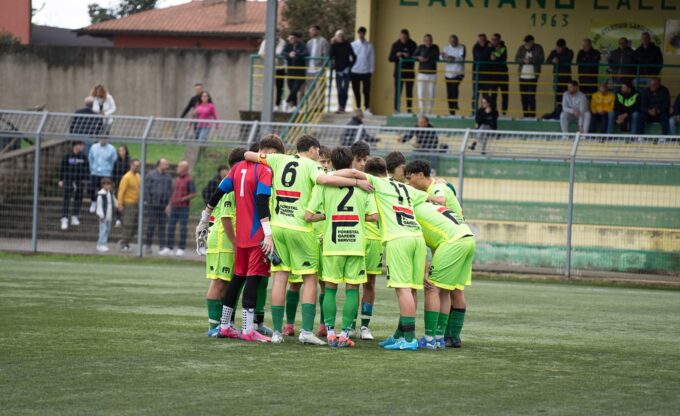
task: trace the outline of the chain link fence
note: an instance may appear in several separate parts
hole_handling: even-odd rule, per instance
[[[326,146],[350,145],[359,139],[370,142],[373,154],[383,156],[399,150],[410,160],[421,158],[429,160],[438,176],[453,184],[463,205],[465,216],[475,231],[478,240],[475,268],[481,270],[528,273],[568,274],[572,276],[629,273],[677,278],[680,274],[680,137],[666,136],[584,135],[574,134],[397,127],[318,125],[225,121],[199,125],[196,121],[148,117],[109,117],[39,112],[0,111],[0,170],[4,178],[0,193],[0,250],[85,254],[95,253],[100,226],[97,216],[89,211],[99,186],[89,169],[74,169],[78,159],[86,160],[94,144],[104,139],[118,151],[125,147],[131,159],[139,159],[142,179],[154,170],[159,159],[168,160],[168,173],[175,177],[180,160],[188,161],[198,195],[190,203],[185,258],[198,258],[193,252],[193,229],[204,203],[202,192],[210,180],[219,181],[217,167],[226,164],[228,152],[236,146],[249,147],[267,132],[279,133],[291,150],[300,134],[313,134]],[[152,210],[148,203],[148,180],[142,180],[135,212],[126,209],[121,217],[113,216],[108,254],[135,256],[157,255],[172,239],[174,248],[182,248],[179,229],[170,238],[164,210]],[[127,166],[119,162],[100,175],[112,176],[114,193]],[[131,252],[121,251],[118,243],[131,235]],[[208,128],[207,140],[199,141],[198,128]],[[83,141],[82,149],[73,149],[73,141]]]

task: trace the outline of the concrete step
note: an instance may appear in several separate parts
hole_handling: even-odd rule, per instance
[[[324,113],[320,122],[320,124],[342,125],[346,125],[351,119],[353,115],[352,113],[337,114],[333,113]],[[385,126],[387,123],[387,116],[382,116],[373,115],[371,116],[364,116],[364,124],[368,126]]]

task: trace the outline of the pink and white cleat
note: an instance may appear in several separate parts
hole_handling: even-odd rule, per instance
[[[238,330],[231,326],[227,327],[229,328],[220,328],[219,334],[218,337],[221,338],[226,338],[237,339],[241,336]]]
[[[271,342],[271,338],[265,336],[254,330],[251,331],[251,332],[244,334],[243,333],[240,335],[240,339],[245,341],[254,342],[259,342],[266,343]]]
[[[318,337],[326,337],[327,335],[327,328],[324,324],[320,324],[317,334]]]
[[[295,329],[294,324],[285,324],[283,328],[283,335],[290,336],[295,336]]]

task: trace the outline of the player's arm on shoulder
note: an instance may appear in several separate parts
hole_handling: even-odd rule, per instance
[[[363,180],[368,180],[368,178],[366,174],[360,171],[353,169],[343,169],[335,171],[334,171],[332,176],[347,178]]]
[[[368,222],[377,222],[379,221],[379,217],[378,213],[373,213],[375,214],[366,214],[365,217],[365,221]]]
[[[342,172],[346,170],[339,171],[335,171],[333,175],[323,174],[319,175],[316,180],[316,184],[322,185],[340,187],[344,187],[357,186],[366,191],[371,192],[373,191],[373,187],[366,179],[366,175],[358,171],[354,171],[358,173],[354,176],[348,176],[338,175],[338,172]],[[352,171],[348,169],[347,171]]]
[[[255,162],[255,163],[259,162],[259,155],[261,155],[257,152],[247,151],[244,155],[244,159],[251,162]]]
[[[310,222],[317,222],[322,221],[326,219],[325,214],[318,212],[317,213],[307,210],[306,209],[304,216],[305,221]]]

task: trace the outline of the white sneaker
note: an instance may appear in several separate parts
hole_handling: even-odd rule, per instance
[[[348,333],[350,339],[352,339],[356,338],[356,330],[354,329],[350,329],[350,331]]]
[[[326,342],[325,342],[321,340],[315,335],[311,332],[306,331],[302,330],[300,333],[299,338],[300,343],[304,344],[319,345],[326,345]]]
[[[67,217],[63,217],[62,219],[61,217],[61,230],[67,230],[68,228],[68,219]]]
[[[179,249],[177,249],[174,254],[176,256],[181,257],[185,255],[185,250]]]
[[[363,340],[373,340],[374,338],[371,331],[368,327],[362,326],[361,325],[360,332],[360,339]]]
[[[96,211],[96,204],[95,202],[91,202],[90,209],[89,207],[89,212],[94,214]]]
[[[279,112],[280,110],[279,106],[274,106],[273,112]]]
[[[160,250],[159,250],[158,254],[161,256],[167,256],[172,254],[172,250],[166,247]]]
[[[369,116],[373,116],[373,114],[370,110],[370,109],[367,108],[363,113],[365,114],[363,115]]]
[[[275,331],[272,336],[271,339],[271,343],[278,344],[283,343],[284,341],[284,337],[282,333],[277,331]]]
[[[108,252],[109,250],[109,248],[105,245],[99,245],[96,247],[96,251],[101,252]]]
[[[77,216],[71,216],[71,225],[75,226],[79,226],[80,224],[80,222]]]
[[[115,222],[115,227],[121,227],[122,223],[118,218]]]
[[[297,106],[292,106],[288,108],[288,112],[290,113],[294,113],[297,110]]]

